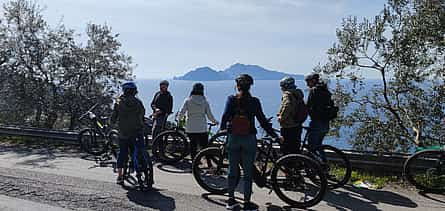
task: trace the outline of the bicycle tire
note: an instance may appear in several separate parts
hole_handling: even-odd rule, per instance
[[[322,145],[315,148],[315,152],[319,152],[321,151],[325,152],[330,151],[333,160],[328,160],[326,164],[319,156],[320,155],[316,155],[318,160],[322,166],[322,170],[324,170],[327,176],[328,186],[329,189],[335,189],[343,186],[349,181],[351,176],[352,170],[351,164],[345,153],[338,149],[330,145]],[[339,173],[339,168],[344,169],[344,173]]]
[[[327,183],[326,176],[323,172],[318,162],[309,157],[303,155],[297,154],[290,154],[280,158],[275,165],[272,170],[271,175],[271,180],[273,189],[279,198],[289,205],[299,208],[304,208],[311,207],[319,203],[323,198],[326,192],[327,188]],[[305,173],[309,177],[309,181],[313,181],[316,176],[320,182],[308,185],[310,185],[319,189],[316,193],[310,200],[302,202],[294,200],[293,197],[290,197],[280,189],[282,188],[287,189],[293,192],[297,191],[294,186],[302,186],[298,188],[305,189],[304,184],[301,183],[303,179],[301,173]],[[287,178],[290,176],[295,178],[290,179],[286,179],[283,184],[278,178],[279,172],[281,178],[283,174]],[[295,173],[291,170],[293,169],[288,164],[295,163],[295,171],[299,173]],[[280,170],[282,171],[284,168],[286,172],[281,173]],[[305,196],[301,198],[305,198],[308,196],[306,194],[302,194]]]
[[[78,136],[78,139],[82,150],[92,155],[97,156],[101,155],[105,152],[105,148],[106,142],[105,138],[100,135],[96,130],[89,128],[81,131]]]
[[[187,137],[181,133],[177,131],[165,131],[157,135],[153,143],[152,148],[152,153],[156,160],[164,164],[172,164],[176,163],[185,158],[188,154],[188,144]],[[174,139],[169,140],[170,135]]]
[[[228,173],[228,160],[225,160],[227,157],[220,152],[225,151],[219,147],[210,147],[200,151],[196,156],[192,164],[192,173],[195,180],[201,188],[211,193],[216,194],[224,194],[228,192],[228,183],[227,178],[222,177],[217,179],[216,176],[222,175],[221,173]],[[201,176],[204,174],[212,171],[213,169],[215,170],[214,175],[209,176],[210,179],[215,179],[220,184],[211,184]],[[211,170],[204,169],[201,165],[201,161],[207,162],[207,168]],[[214,166],[209,166],[209,161],[212,161]],[[240,179],[241,175],[238,175],[237,182],[238,183]],[[217,188],[216,185],[220,185]]]
[[[418,189],[428,192],[436,193],[440,193],[445,192],[445,151],[439,150],[425,150],[416,153],[407,159],[404,164],[404,175],[408,182],[415,186]],[[437,178],[432,178],[434,173],[438,173]],[[424,174],[416,175],[417,171]],[[431,165],[439,165],[435,167]],[[436,161],[435,159],[440,159]],[[439,172],[432,172],[437,171]]]

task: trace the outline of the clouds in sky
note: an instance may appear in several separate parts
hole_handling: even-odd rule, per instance
[[[304,73],[309,71],[317,64],[325,60],[325,53],[335,40],[335,29],[340,25],[342,18],[352,14],[361,17],[372,17],[380,11],[384,4],[383,0],[373,1],[361,0],[175,0],[36,0],[48,8],[43,12],[50,25],[56,25],[62,18],[64,24],[83,33],[87,22],[106,23],[112,27],[114,32],[120,34],[124,52],[134,57],[137,67],[135,71],[138,78],[167,78],[182,74],[199,66],[208,66],[218,69],[223,69],[236,62],[261,65],[267,68],[280,70],[293,73]]]

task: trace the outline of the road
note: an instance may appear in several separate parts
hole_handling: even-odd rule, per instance
[[[130,187],[125,189],[115,184],[115,175],[110,163],[98,163],[78,151],[71,146],[61,146],[57,147],[37,145],[23,145],[0,143],[0,210],[122,210],[225,210],[224,204],[225,196],[208,195],[196,184],[190,172],[190,164],[186,162],[175,166],[163,166],[157,165],[155,169],[155,185],[156,191],[142,192]],[[372,190],[358,189],[349,186],[329,192],[321,203],[310,210],[445,210],[445,196],[433,194],[422,195],[415,191],[396,187],[386,188],[382,190]],[[254,186],[253,201],[259,205],[261,210],[273,211],[278,210],[298,210],[287,207],[274,194]]]

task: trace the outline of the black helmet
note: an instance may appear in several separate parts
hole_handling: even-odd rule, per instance
[[[295,79],[293,77],[287,76],[283,78],[280,81],[280,87],[283,89],[295,89],[296,87],[295,83]]]
[[[169,82],[166,80],[162,80],[161,82],[160,80],[160,85],[164,85],[169,86]]]
[[[311,80],[313,79],[318,81],[320,79],[320,75],[317,73],[311,73],[309,74],[304,77],[305,81]]]
[[[196,83],[193,85],[192,92],[194,92],[203,93],[204,91],[204,85],[201,83]]]
[[[246,74],[240,74],[235,80],[238,85],[246,85],[250,86],[253,85],[254,81],[252,77],[250,75]]]

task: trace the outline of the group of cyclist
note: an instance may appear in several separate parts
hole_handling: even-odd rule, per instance
[[[277,115],[277,119],[280,126],[280,134],[276,133],[265,116],[259,99],[251,95],[250,90],[255,81],[249,74],[241,74],[235,79],[237,93],[227,98],[220,126],[220,131],[227,131],[227,147],[229,162],[228,184],[229,192],[226,208],[233,209],[240,205],[234,194],[240,172],[238,166],[242,163],[244,175],[244,210],[258,210],[257,206],[251,202],[253,168],[256,152],[256,136],[255,117],[266,132],[281,143],[281,150],[283,154],[298,153],[301,140],[302,124],[305,119],[300,116],[307,112],[311,118],[309,125],[310,129],[308,142],[310,150],[320,146],[324,137],[329,130],[329,124],[330,118],[326,117],[326,106],[332,103],[331,96],[326,84],[322,81],[316,72],[305,76],[306,83],[309,88],[309,94],[306,104],[304,100],[304,95],[301,89],[297,88],[294,77],[286,77],[279,81],[282,93],[281,104]],[[137,90],[135,82],[127,82],[122,85],[123,93],[115,102],[111,123],[118,123],[120,151],[117,163],[118,172],[117,183],[124,184],[122,169],[128,158],[128,145],[132,145],[143,145],[143,121],[145,110],[141,101],[136,98]],[[212,114],[209,104],[204,95],[204,85],[196,82],[193,86],[190,96],[186,98],[178,114],[178,119],[186,118],[186,132],[190,142],[192,160],[197,152],[198,144],[202,148],[206,147],[208,142],[207,129],[207,117],[214,125],[219,123]],[[153,138],[161,131],[173,107],[173,99],[168,90],[169,82],[164,80],[160,82],[160,91],[156,93],[151,103],[154,121],[152,134]],[[139,150],[145,148],[143,146],[139,146]]]

